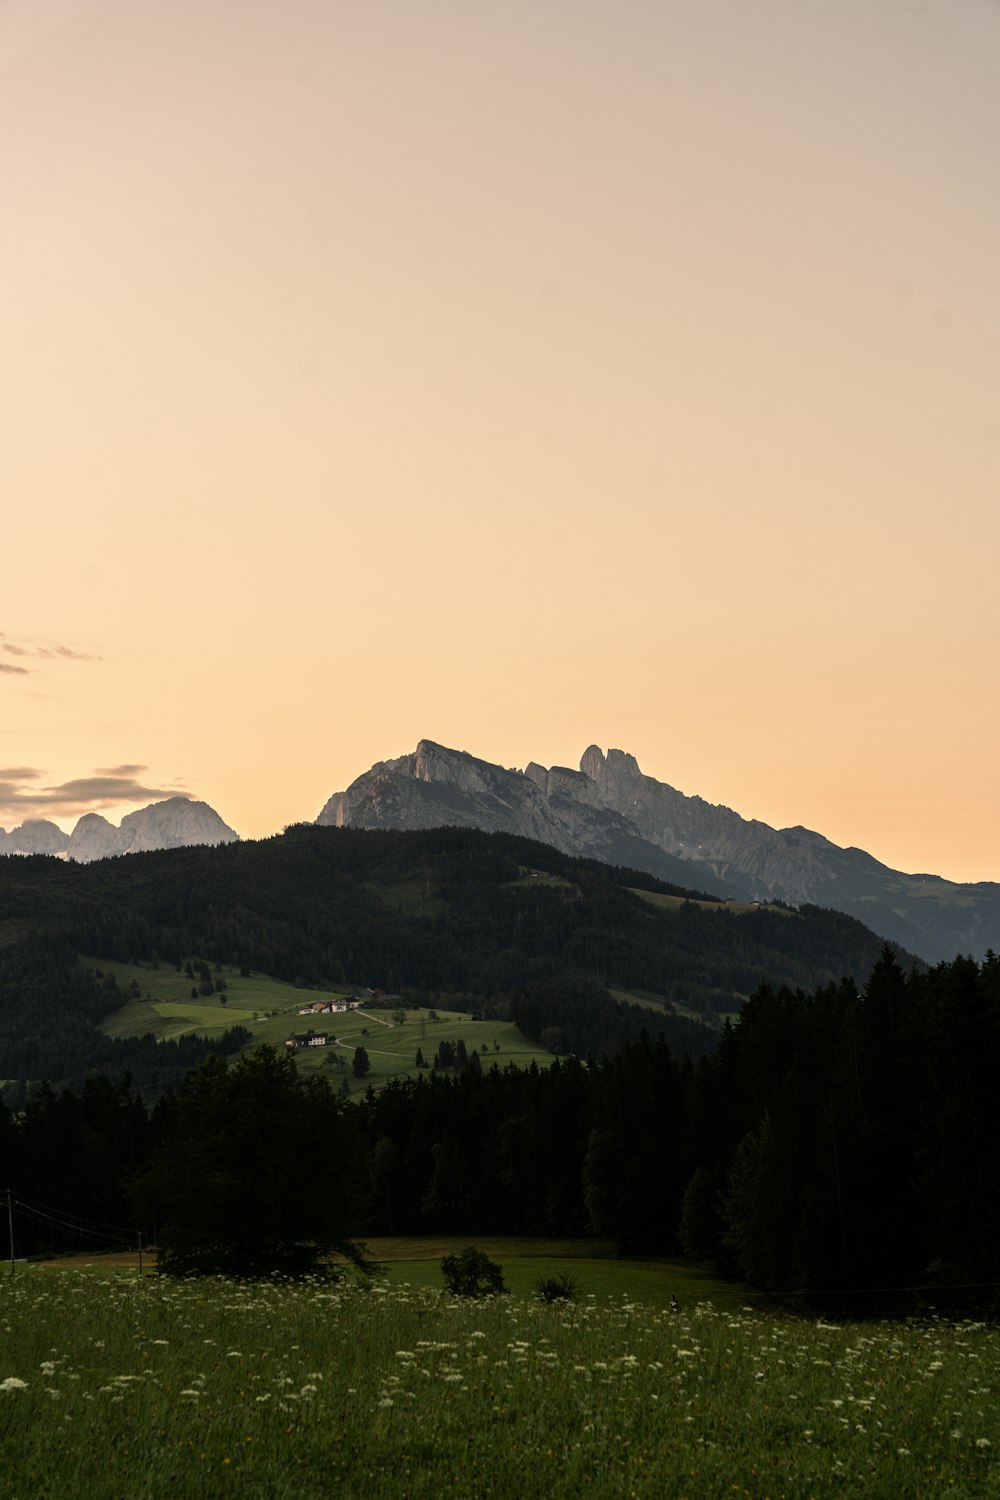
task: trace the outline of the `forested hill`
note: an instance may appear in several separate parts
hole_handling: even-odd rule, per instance
[[[46,985],[53,984],[54,954],[177,964],[193,956],[243,966],[306,986],[347,984],[385,989],[416,1001],[456,996],[472,1007],[508,1015],[535,1038],[548,1029],[556,1051],[613,1050],[643,1025],[664,1033],[677,1051],[704,1052],[714,1044],[714,1032],[688,1013],[709,1018],[734,1011],[761,983],[807,990],[848,975],[862,982],[881,952],[882,941],[855,920],[825,910],[752,907],[740,910],[672,888],[651,877],[568,856],[526,839],[465,829],[381,832],[299,826],[266,841],[143,853],[79,866],[43,857],[0,860],[0,1078],[25,1072],[4,1055],[9,1013],[16,1000],[21,1038],[31,1024],[33,954],[46,953]],[[620,1002],[661,1003],[651,1014]]]

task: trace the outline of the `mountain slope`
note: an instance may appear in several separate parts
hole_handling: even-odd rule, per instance
[[[322,825],[411,829],[453,825],[508,832],[543,840],[561,851],[630,866],[714,894],[815,904],[854,915],[869,927],[934,963],[963,952],[979,957],[1000,946],[1000,883],[956,884],[932,875],[911,875],[888,868],[861,849],[843,849],[816,833],[800,827],[781,830],[679,791],[642,773],[634,757],[620,750],[586,749],[579,772],[529,763],[524,772],[508,770],[423,739],[414,754],[379,763],[327,802],[316,821]]]
[[[509,1020],[553,1050],[600,1054],[646,1029],[664,1033],[677,1051],[699,1055],[715,1046],[719,1014],[730,1014],[762,983],[810,990],[847,975],[862,984],[882,950],[879,938],[850,918],[812,908],[796,911],[693,902],[653,877],[562,854],[540,843],[465,828],[406,833],[326,829],[301,824],[268,841],[160,851],[83,865],[35,857],[0,864],[0,1077],[43,1077],[39,1037],[56,1046],[62,1026],[60,993],[75,993],[80,980],[71,956],[179,965],[193,958],[235,965],[303,985],[342,984],[380,988],[429,1005],[446,996],[459,998],[458,1007]],[[41,959],[51,968],[58,954],[68,955],[65,966],[41,983],[31,977]],[[16,1046],[6,1030],[8,1011],[16,1015]]]

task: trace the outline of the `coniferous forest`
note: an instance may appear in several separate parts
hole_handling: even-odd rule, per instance
[[[221,852],[237,869],[241,850],[190,850],[111,861],[88,887],[78,871],[27,858],[3,873],[6,918],[20,927],[0,954],[0,1001],[7,1035],[38,1059],[59,1059],[44,1031],[54,1018],[74,1061],[41,1086],[30,1063],[31,1089],[0,1111],[0,1169],[18,1207],[18,1254],[90,1245],[81,1226],[132,1226],[150,1243],[177,1208],[178,1163],[203,1163],[189,1189],[206,1203],[240,1204],[252,1140],[271,1143],[254,1170],[295,1184],[295,1203],[322,1205],[322,1236],[328,1245],[368,1235],[592,1235],[615,1241],[622,1253],[689,1257],[779,1296],[805,1292],[888,1307],[898,1288],[932,1288],[940,1303],[992,1305],[1000,1275],[1000,1130],[993,1101],[1000,1054],[1000,959],[958,959],[927,971],[840,918],[812,929],[802,913],[725,913],[688,902],[664,916],[634,893],[634,876],[615,870],[602,880],[586,863],[543,852],[559,884],[548,890],[522,886],[523,867],[542,856],[490,835],[354,835],[341,845],[358,879],[340,879],[340,907],[322,923],[277,879],[266,902],[250,880],[191,882]],[[578,1045],[547,1068],[468,1068],[393,1083],[357,1103],[336,1100],[323,1080],[296,1081],[292,1062],[249,1052],[232,1071],[216,1058],[171,1055],[190,1079],[151,1091],[86,1044],[109,997],[78,964],[78,953],[172,958],[171,946],[229,960],[270,958],[273,972],[362,964],[377,978],[393,967],[424,999],[446,983],[512,1015],[526,1031],[579,1028]],[[738,1016],[696,1049],[660,1027],[660,1014],[621,1006],[608,991],[621,974],[665,989],[690,967],[708,994],[763,966],[753,927],[774,955],[775,980],[759,980]],[[794,979],[841,932],[845,975],[806,987]],[[331,883],[322,847],[307,847],[309,888]],[[720,945],[696,951],[693,936],[717,918]],[[294,1101],[294,1129],[276,1130],[276,1100]],[[563,968],[539,933],[556,928]],[[858,948],[874,944],[860,973]],[[664,921],[674,946],[664,958]]]
[[[304,986],[361,984],[403,993],[414,1003],[435,1004],[442,996],[483,1016],[513,1020],[526,1036],[561,1054],[609,1054],[651,1025],[650,1012],[621,995],[657,995],[665,1004],[653,1020],[678,1055],[700,1056],[716,1046],[719,1015],[735,1013],[762,982],[808,990],[847,974],[861,981],[878,956],[882,941],[860,923],[830,910],[759,907],[739,912],[637,873],[567,856],[527,840],[463,829],[400,833],[302,826],[266,841],[146,853],[79,866],[44,857],[0,860],[0,1077],[15,1085],[7,1100],[21,1103],[42,1081],[78,1088],[89,1075],[129,1071],[139,1088],[178,1081],[217,1044],[106,1038],[96,1024],[125,1001],[109,976],[96,973],[104,959],[176,966],[193,957],[238,966]],[[230,1053],[245,1045],[246,1033],[233,1032],[221,1046]]]

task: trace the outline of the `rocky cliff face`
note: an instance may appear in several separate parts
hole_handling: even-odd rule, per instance
[[[236,841],[238,836],[207,803],[180,797],[173,797],[126,815],[118,828],[99,814],[86,814],[79,820],[68,841],[67,855],[70,859],[82,863],[121,854],[194,845],[215,845]]]
[[[843,849],[804,827],[778,830],[643,775],[633,755],[592,745],[584,752],[579,771],[530,762],[524,771],[509,770],[423,740],[413,754],[378,764],[327,803],[316,821],[321,824],[400,829],[458,825],[508,832],[549,843],[563,851],[638,869],[691,889],[757,900],[780,899],[793,904],[811,903],[846,912],[930,961],[953,958],[960,951],[982,956],[989,947],[1000,951],[1000,884],[959,885],[928,875],[913,876],[889,869],[861,850]]]
[[[28,820],[8,833],[0,828],[0,854],[35,854],[64,855],[68,847],[70,836],[49,820]]]
[[[611,748],[606,756],[593,744],[584,753],[580,769],[593,784],[602,803],[627,817],[643,837],[685,860],[707,864],[719,877],[755,898],[775,897],[797,903],[809,901],[814,884],[825,877],[825,868],[812,844],[797,844],[784,833],[756,820],[747,820],[725,806],[713,805],[696,796],[688,796],[642,773],[633,755]],[[815,834],[820,844],[827,843]]]
[[[377,764],[346,790],[331,797],[315,821],[320,825],[407,829],[460,826],[514,834],[547,843],[564,852],[647,870],[664,880],[716,894],[732,893],[705,865],[694,871],[668,852],[643,839],[629,820],[610,807],[603,806],[591,780],[581,773],[558,767],[548,771],[532,763],[527,772],[509,770],[426,740],[410,755]]]

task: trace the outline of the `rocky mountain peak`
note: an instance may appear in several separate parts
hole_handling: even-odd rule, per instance
[[[125,815],[119,828],[99,814],[89,813],[80,818],[69,839],[68,858],[81,863],[122,854],[196,845],[216,845],[236,841],[238,836],[207,803],[177,796]]]
[[[933,896],[927,889],[928,877],[911,877],[885,868],[864,851],[843,849],[805,828],[779,830],[644,775],[633,754],[590,744],[581,758],[579,771],[530,761],[522,773],[422,739],[413,754],[378,764],[329,800],[316,822],[370,828],[476,827],[540,840],[566,852],[645,871],[682,887],[754,901],[778,898],[788,903],[813,903],[857,915],[866,924],[934,962],[957,952],[1000,948],[1000,886],[957,887],[935,879]]]
[[[44,819],[29,819],[7,833],[0,829],[0,853],[63,855],[69,845],[69,836],[54,823]]]

